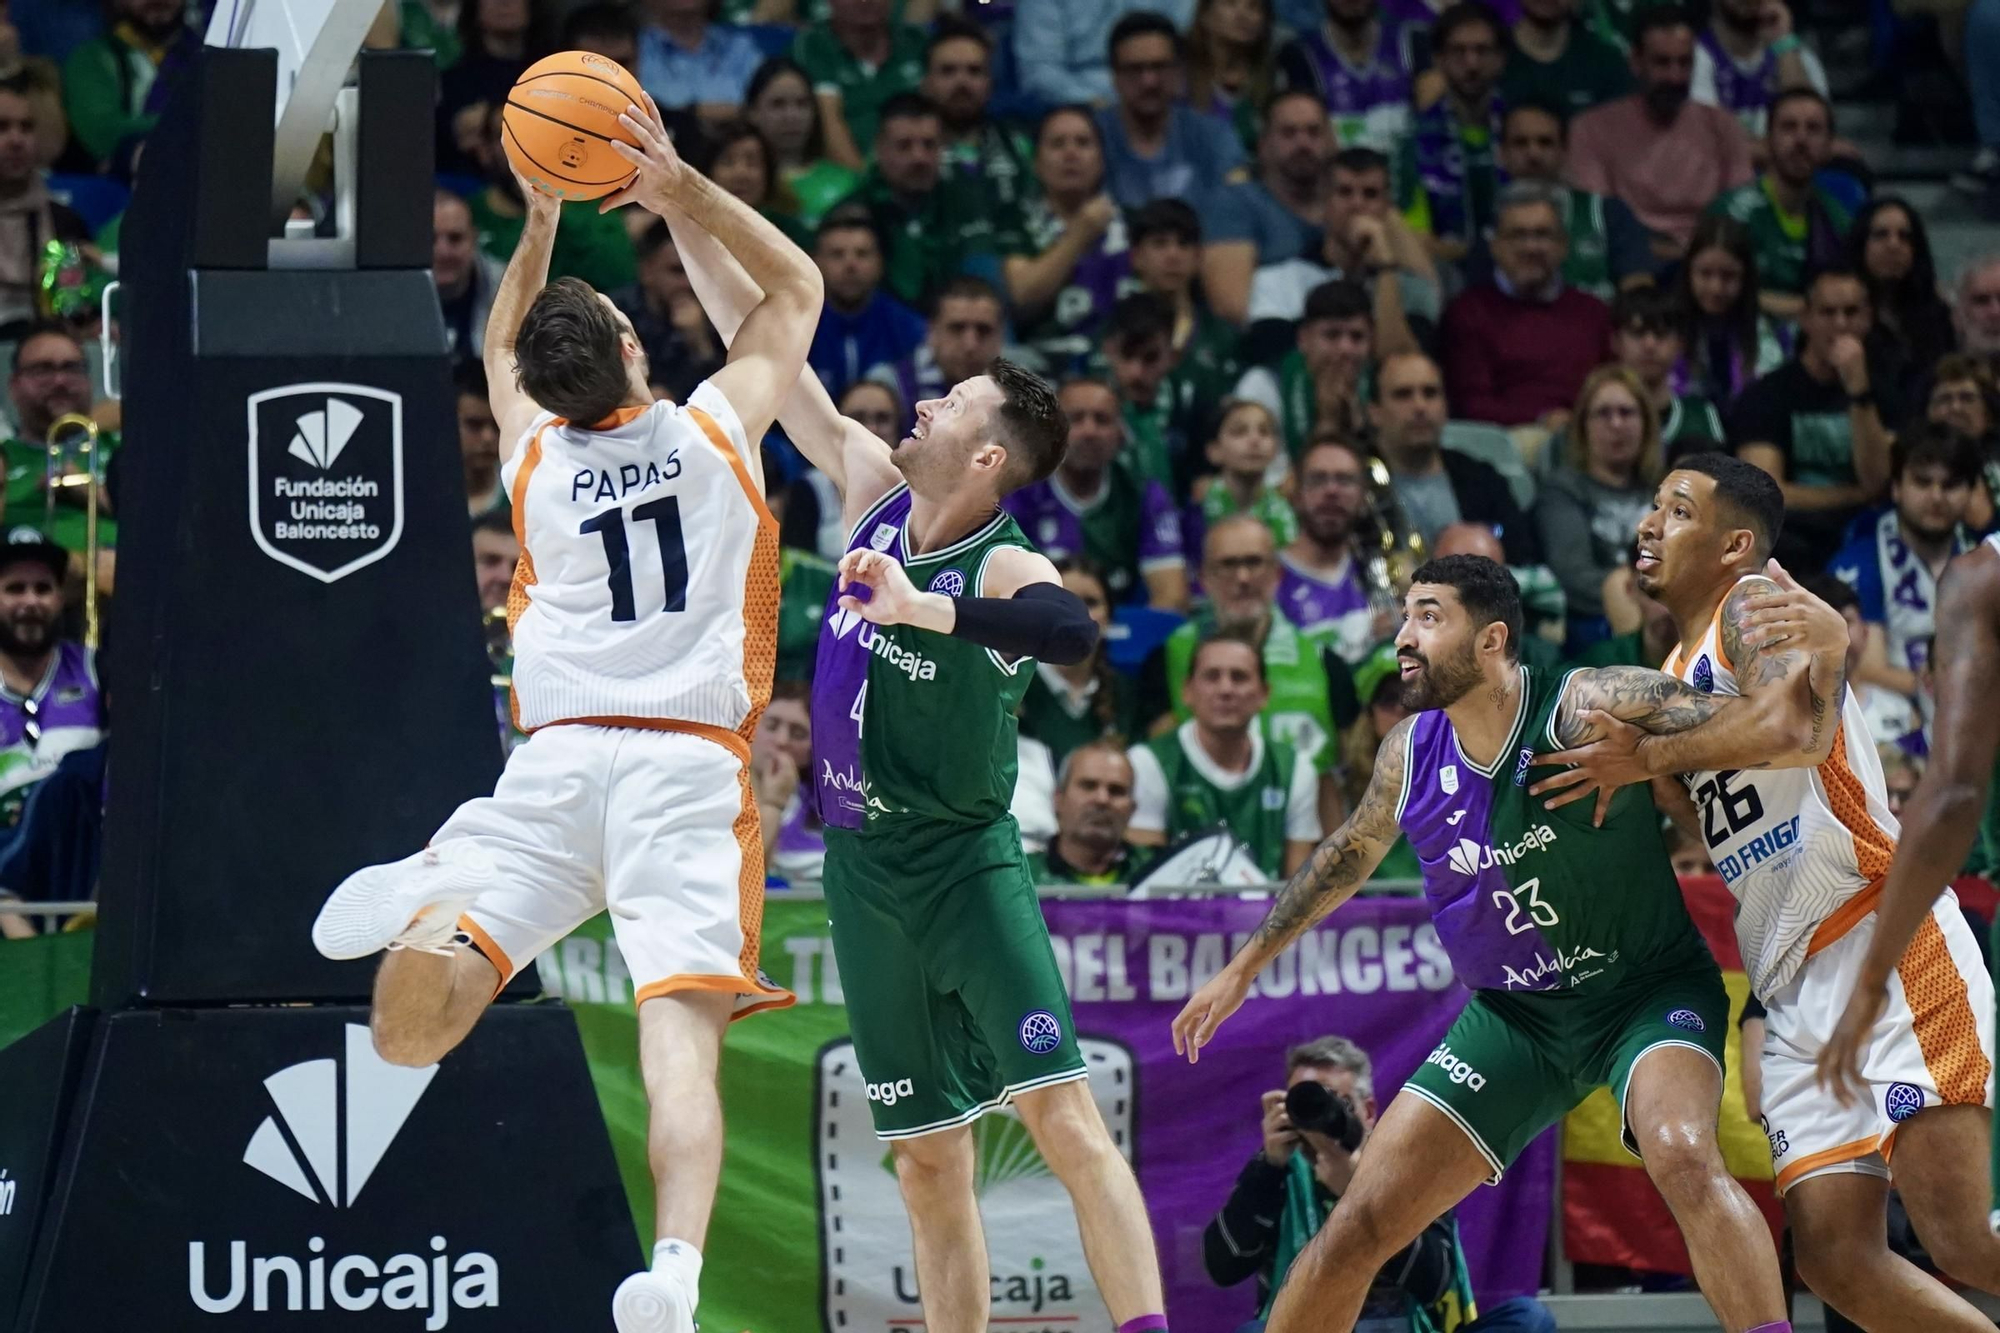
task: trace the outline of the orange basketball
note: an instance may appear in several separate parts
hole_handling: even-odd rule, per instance
[[[618,63],[592,52],[570,51],[553,54],[528,68],[510,91],[502,116],[502,145],[511,164],[538,191],[566,200],[597,199],[626,185],[635,174],[631,164],[611,147],[611,141],[636,142],[617,120],[630,104],[644,107],[641,88],[634,76]]]

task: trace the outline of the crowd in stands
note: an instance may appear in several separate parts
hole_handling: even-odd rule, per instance
[[[457,371],[457,419],[478,585],[504,677],[506,577],[516,557],[479,353],[496,284],[523,225],[524,205],[499,145],[500,108],[519,73],[549,51],[586,48],[626,64],[658,103],[682,155],[810,250],[827,292],[810,363],[845,412],[894,442],[922,402],[1005,354],[1054,380],[1072,426],[1065,464],[1008,505],[1105,626],[1090,663],[1040,667],[1023,711],[1018,815],[1051,880],[1134,881],[1165,847],[1224,830],[1263,875],[1280,875],[1350,806],[1399,707],[1389,638],[1398,623],[1397,583],[1424,553],[1487,552],[1514,569],[1529,608],[1528,663],[1661,662],[1672,628],[1630,578],[1632,532],[1664,470],[1692,451],[1729,449],[1780,479],[1789,510],[1780,560],[1854,589],[1859,680],[1879,739],[1911,773],[1923,765],[1934,586],[1945,560],[1994,526],[2000,472],[2000,250],[1940,273],[1920,209],[1886,189],[1837,121],[1822,60],[1782,0],[1713,0],[1698,12],[1645,0],[404,0],[386,5],[369,43],[434,51],[438,66],[433,272]],[[116,515],[117,404],[97,394],[97,295],[117,267],[119,222],[145,138],[212,8],[179,0],[0,3],[0,343],[8,360],[7,525],[40,525],[81,564],[81,509],[73,487],[46,511],[42,439],[63,412],[94,412],[113,463],[106,512]],[[842,533],[832,487],[777,433],[766,442],[766,474],[785,543],[779,683],[755,766],[776,881],[813,883],[817,834],[798,794],[811,731],[804,690]],[[645,344],[657,396],[680,401],[724,358],[664,224],[641,210],[566,206],[552,265],[611,294]],[[1986,144],[1967,174],[2000,178],[2000,0],[1974,0],[1950,35]],[[307,198],[297,214],[330,228],[328,200]]]

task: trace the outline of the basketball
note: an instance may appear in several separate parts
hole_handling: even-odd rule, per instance
[[[614,61],[593,53],[567,50],[530,65],[510,91],[502,116],[502,145],[511,164],[534,188],[564,200],[594,200],[625,186],[635,174],[631,164],[610,145],[613,139],[636,144],[617,118],[630,105],[644,106],[641,86],[631,73]]]

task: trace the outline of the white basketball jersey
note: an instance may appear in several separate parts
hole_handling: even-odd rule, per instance
[[[584,429],[545,412],[502,470],[522,551],[508,605],[515,655],[512,681],[517,724],[526,731],[563,721],[662,727],[690,724],[738,734],[747,742],[772,685],[779,597],[778,527],[751,475],[749,446],[736,413],[718,390],[704,381],[681,407],[665,403],[621,410],[601,429]]]
[[[1735,927],[1753,991],[1766,998],[1788,983],[1813,948],[1822,929],[1829,943],[1871,908],[1892,858],[1900,828],[1888,810],[1884,780],[1872,738],[1852,688],[1841,699],[1841,717],[1829,756],[1814,768],[1708,771],[1683,776],[1696,803],[1709,855],[1739,903]],[[1734,669],[1721,648],[1720,606],[1693,652],[1678,645],[1661,669],[1709,693],[1740,696]]]

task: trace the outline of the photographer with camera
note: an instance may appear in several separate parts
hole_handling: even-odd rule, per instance
[[[1376,1115],[1370,1056],[1347,1038],[1331,1035],[1291,1048],[1286,1057],[1286,1089],[1262,1094],[1262,1146],[1244,1167],[1229,1198],[1204,1232],[1204,1262],[1211,1279],[1223,1287],[1257,1277],[1258,1315],[1238,1333],[1261,1333],[1285,1271],[1326,1219],[1350,1181]],[[1557,1325],[1549,1311],[1533,1298],[1512,1299],[1480,1314],[1475,1303],[1453,1215],[1447,1212],[1379,1270],[1354,1333],[1554,1333]]]

